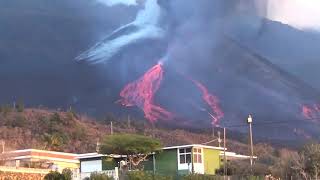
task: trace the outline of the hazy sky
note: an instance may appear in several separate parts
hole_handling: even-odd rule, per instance
[[[288,24],[297,28],[302,29],[306,29],[319,30],[320,32],[320,0],[269,0],[268,7],[268,18],[273,19],[271,20],[279,21],[285,24]]]
[[[97,0],[97,1],[105,4],[109,6],[117,5],[119,4],[130,5],[134,5],[138,4],[136,2],[136,0]]]

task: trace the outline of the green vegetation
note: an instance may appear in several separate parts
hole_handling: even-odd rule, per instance
[[[106,175],[106,174],[94,172],[95,173],[91,173],[90,176],[89,180],[90,179],[91,180],[113,180],[113,178]]]
[[[58,171],[53,171],[48,174],[44,177],[44,180],[72,180],[72,173],[70,169],[63,169],[62,173],[56,172]]]
[[[127,173],[127,179],[130,180],[173,180],[174,178],[170,176],[161,175],[155,174],[149,172],[139,171],[132,171]]]
[[[18,104],[17,102],[15,109],[16,107],[17,112],[23,112],[24,110],[24,103],[22,101],[18,101]]]
[[[128,117],[118,118],[109,114],[108,119],[114,121],[113,126],[113,132],[118,133],[123,132],[132,134],[120,134],[103,136],[110,133],[110,123],[101,123],[76,114],[71,110],[66,112],[45,110],[41,109],[24,109],[18,110],[18,105],[14,108],[9,105],[2,105],[0,108],[0,139],[5,141],[7,147],[13,149],[32,148],[61,151],[82,153],[95,151],[97,141],[102,139],[100,149],[102,153],[108,153],[129,155],[131,163],[134,169],[140,169],[149,170],[145,164],[141,163],[147,154],[151,153],[160,149],[161,147],[160,141],[153,139],[147,136],[155,136],[160,139],[163,144],[179,144],[200,143],[212,140],[211,133],[194,133],[182,130],[176,130],[161,128],[154,128],[149,124],[131,117],[129,122]],[[253,174],[250,170],[249,160],[241,161],[232,161],[227,164],[227,171],[229,176],[244,177],[248,177],[255,178],[271,174],[272,176],[283,179],[315,179],[319,177],[320,161],[320,145],[316,143],[308,144],[299,150],[294,149],[274,148],[269,144],[254,144],[254,154],[258,157],[253,167]],[[248,154],[248,145],[235,140],[229,139],[228,144],[228,150],[243,154]],[[154,174],[143,174],[136,172],[136,176],[149,176]],[[161,173],[161,167],[168,168],[170,165],[161,165],[157,170]],[[223,175],[223,167],[217,171],[217,175]],[[193,177],[201,178],[204,176],[198,175],[191,175],[184,178]],[[165,156],[164,158],[177,161],[171,157]],[[58,176],[58,174],[51,173],[52,175]]]
[[[4,104],[6,105],[1,105],[0,107],[0,111],[3,115],[5,117],[11,112],[13,111],[12,107],[8,104]]]
[[[118,135],[114,135],[106,136],[103,140],[100,149],[100,153],[107,154],[114,154],[127,155],[130,163],[135,166],[138,166],[140,162],[141,162],[150,154],[156,151],[157,151],[161,150],[162,146],[160,142],[160,141],[154,139],[149,137],[140,135],[132,134],[116,134]]]

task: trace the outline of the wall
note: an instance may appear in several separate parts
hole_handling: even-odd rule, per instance
[[[205,174],[215,174],[215,170],[220,168],[221,162],[220,164],[220,160],[219,153],[220,155],[220,150],[216,150],[212,149],[203,148],[204,156],[204,170]]]
[[[79,163],[73,163],[65,162],[57,161],[52,162],[58,167],[58,171],[62,171],[63,169],[67,168],[72,170],[80,168],[79,167]]]
[[[81,172],[89,172],[102,171],[102,161],[101,159],[99,160],[95,160],[81,161]]]
[[[170,150],[165,150],[155,156],[156,172],[160,174],[171,175],[176,175],[178,170],[177,165],[177,149],[174,149]]]

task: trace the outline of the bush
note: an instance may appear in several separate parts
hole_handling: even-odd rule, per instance
[[[127,173],[128,180],[173,180],[173,177],[169,176],[160,175],[158,174],[154,174],[149,172],[139,171],[132,171]]]
[[[190,174],[185,176],[184,176],[180,179],[185,180],[222,180],[223,178],[219,176],[210,175],[194,174]]]
[[[21,116],[17,116],[11,119],[7,119],[7,121],[5,123],[6,126],[14,128],[17,127],[26,127],[28,123],[27,119],[25,117]]]
[[[18,112],[23,112],[24,110],[24,105],[22,101],[19,101],[16,106],[17,113]]]
[[[62,173],[60,173],[56,171],[52,171],[45,176],[44,179],[45,180],[72,180],[72,171],[69,169],[63,169]]]
[[[94,172],[95,173],[91,173],[90,178],[90,180],[113,180],[113,178],[106,175],[106,174]]]
[[[60,173],[56,171],[53,171],[49,173],[44,177],[44,180],[64,180],[64,176]]]
[[[69,169],[63,169],[62,174],[64,176],[64,180],[72,180],[72,174],[73,174],[71,170]]]

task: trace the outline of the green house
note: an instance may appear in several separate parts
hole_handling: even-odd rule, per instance
[[[186,174],[190,173],[207,174],[215,174],[215,171],[220,168],[221,164],[221,152],[223,152],[223,148],[219,147],[208,146],[196,144],[190,144],[192,145],[175,146],[169,147],[165,147],[161,153],[154,154],[152,158],[153,159],[149,158],[151,161],[155,172],[161,174]],[[150,170],[150,161],[148,166],[145,167],[146,170]]]
[[[204,145],[198,144],[189,144],[191,145],[172,146],[163,148],[161,152],[151,154],[145,161],[141,163],[142,168],[146,171],[150,171],[159,174],[170,175],[174,176],[180,174],[180,175],[192,173],[202,174],[206,174],[215,175],[216,170],[220,168],[223,162],[224,154],[229,162],[229,160],[249,159],[249,156],[241,155],[237,154],[233,152],[224,152],[224,148]],[[93,172],[100,172],[113,170],[117,169],[121,170],[126,169],[130,170],[130,165],[127,161],[126,156],[122,155],[104,155],[96,153],[87,153],[79,156],[80,164],[80,172],[89,174]]]

